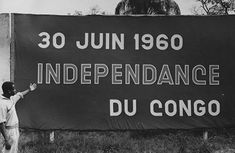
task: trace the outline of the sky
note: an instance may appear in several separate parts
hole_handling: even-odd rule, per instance
[[[0,13],[20,13],[41,14],[51,14],[66,15],[69,13],[74,13],[76,9],[77,10],[83,12],[83,14],[87,14],[90,8],[94,7],[95,6],[99,6],[100,9],[110,13],[110,14],[114,14],[114,11],[117,4],[120,0],[0,0]],[[197,5],[196,0],[175,0],[178,4],[181,10],[182,15],[188,15],[192,14],[191,11],[192,6]]]

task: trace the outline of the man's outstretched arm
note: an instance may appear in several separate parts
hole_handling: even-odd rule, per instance
[[[34,84],[30,83],[29,89],[26,90],[21,92],[23,96],[24,96],[30,92],[30,91],[34,91],[37,87],[37,84],[33,83]]]
[[[33,91],[37,88],[37,84],[33,83],[34,84],[30,83],[29,88],[21,92],[19,92],[10,98],[13,100],[14,104],[15,103],[22,98],[31,91]]]

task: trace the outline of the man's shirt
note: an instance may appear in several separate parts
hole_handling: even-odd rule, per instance
[[[16,94],[15,95],[10,97],[10,99],[3,96],[0,99],[0,123],[6,122],[6,126],[14,126],[18,124],[19,124],[19,120],[16,112],[15,106],[17,102],[21,98],[23,98],[22,92],[21,94],[20,92]]]

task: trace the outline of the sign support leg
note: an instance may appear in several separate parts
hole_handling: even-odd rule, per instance
[[[203,140],[206,141],[208,140],[208,131],[204,131],[203,134]]]
[[[53,130],[51,133],[50,131],[49,137],[49,141],[50,143],[54,143],[55,139],[54,135],[55,137],[55,132]]]

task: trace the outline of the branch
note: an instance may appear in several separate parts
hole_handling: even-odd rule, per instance
[[[206,0],[205,1],[203,0],[198,0],[201,2],[203,10],[208,14],[209,14],[209,11]]]
[[[228,8],[229,8],[231,4],[231,0],[230,2],[224,2],[223,0],[219,0],[218,3],[222,6],[224,10],[226,15],[230,14],[228,12]]]

